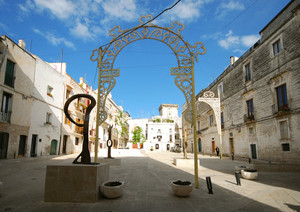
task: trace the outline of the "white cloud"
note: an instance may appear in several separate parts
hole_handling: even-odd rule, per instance
[[[137,18],[137,7],[134,0],[107,0],[102,3],[102,6],[106,14],[107,15],[114,18],[121,18],[125,21],[131,21]]]
[[[224,17],[224,16],[232,11],[241,11],[245,9],[245,5],[244,7],[243,3],[239,2],[235,0],[231,0],[231,1],[224,3],[221,4],[217,9],[215,15],[218,17],[216,18],[220,18]]]
[[[36,7],[41,11],[45,10],[49,10],[54,16],[60,19],[65,19],[69,17],[73,14],[75,13],[76,15],[76,9],[72,1],[66,0],[34,0]]]
[[[165,16],[162,16],[160,22],[168,22],[171,20],[176,20],[184,22],[185,21],[196,21],[201,15],[201,9],[205,3],[207,3],[211,1],[209,0],[187,0],[179,2],[174,8],[173,8],[165,13]]]
[[[49,32],[47,32],[45,33],[37,29],[33,29],[34,32],[42,36],[43,37],[49,42],[53,45],[56,46],[60,44],[64,44],[66,46],[75,50],[76,49],[74,44],[66,39],[62,37],[57,37],[53,34]]]
[[[233,36],[233,33],[231,29],[226,35],[226,38],[221,40],[218,42],[220,46],[226,49],[229,49],[229,47],[235,46],[239,44],[240,42],[240,38],[237,36]]]
[[[226,49],[233,48],[239,48],[237,47],[243,46],[248,48],[252,46],[256,42],[260,39],[260,36],[258,35],[251,35],[239,36],[233,35],[233,33],[231,29],[225,36],[225,38],[218,41],[219,45],[224,48]],[[243,50],[239,49],[234,49],[238,52],[240,52]]]
[[[250,47],[256,43],[260,38],[260,36],[258,35],[250,35],[246,36],[243,36],[241,39],[243,45],[247,47]]]

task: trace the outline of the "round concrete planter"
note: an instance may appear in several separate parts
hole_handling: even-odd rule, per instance
[[[258,174],[257,170],[251,169],[243,169],[245,170],[241,170],[241,174],[243,178],[251,180],[254,180],[258,178]]]
[[[104,182],[100,187],[100,190],[105,197],[108,198],[117,198],[121,196],[123,192],[125,186],[125,182],[121,181],[106,181],[108,182]]]
[[[191,183],[192,182],[187,181],[183,181],[177,180],[179,181],[171,181],[171,187],[173,191],[173,193],[177,196],[181,197],[185,197],[188,196],[193,189],[193,187]]]
[[[240,174],[242,170],[249,169],[249,167],[243,166],[235,166],[235,171],[238,171]]]

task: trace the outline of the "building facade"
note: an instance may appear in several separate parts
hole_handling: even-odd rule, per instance
[[[300,157],[300,73],[300,33],[299,29],[300,19],[300,0],[295,0],[290,2],[279,14],[260,31],[261,39],[238,59],[231,56],[229,67],[210,85],[199,93],[196,98],[202,97],[205,91],[212,91],[220,98],[221,104],[221,120],[216,120],[214,112],[211,107],[204,103],[198,103],[197,112],[197,140],[199,147],[198,151],[208,154],[215,154],[215,146],[222,146],[222,151],[224,155],[233,155],[247,158],[281,162],[296,162]],[[188,150],[191,151],[193,137],[191,128],[188,123],[184,123],[184,128],[188,133]],[[222,128],[222,145],[220,142],[219,136],[217,132],[216,121],[220,121]]]
[[[181,145],[182,130],[181,121],[181,117],[178,116],[178,109],[179,105],[169,104],[162,104],[159,108],[160,115],[156,116],[151,119],[146,118],[140,119],[132,119],[128,121],[129,125],[129,140],[132,141],[134,131],[137,127],[141,127],[143,134],[145,138],[145,142],[139,147],[147,150],[151,150],[170,151],[172,147]],[[132,148],[132,143],[130,143],[128,148]]]
[[[29,141],[32,107],[34,99],[31,97],[34,87],[35,75],[34,77],[36,60],[32,55],[26,52],[25,48],[25,44],[21,39],[18,45],[6,36],[1,36],[0,41],[0,99],[1,103],[0,124],[0,159],[20,157],[27,156],[30,149]]]

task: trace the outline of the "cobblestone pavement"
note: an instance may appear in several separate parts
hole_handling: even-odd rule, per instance
[[[186,211],[278,211],[300,211],[300,172],[265,172],[259,169],[259,179],[254,181],[241,179],[241,186],[236,185],[234,170],[236,165],[249,165],[244,161],[230,160],[225,158],[221,161],[219,158],[199,155],[200,160],[199,175],[199,188],[192,191],[189,197],[181,198],[174,196],[170,188],[170,181],[180,179],[194,181],[194,171],[193,166],[178,167],[173,165],[173,158],[182,158],[182,153],[158,152],[141,152],[137,150],[112,150],[112,156],[121,159],[121,166],[110,166],[110,180],[124,180],[127,184],[123,194],[120,198],[112,200],[101,196],[98,202],[94,203],[51,203],[43,202],[46,166],[52,164],[70,164],[77,155],[47,156],[36,158],[23,158],[4,160],[0,160],[0,181],[4,183],[0,187],[0,211],[76,211],[144,211]],[[212,179],[213,194],[209,194],[205,179],[208,175]],[[107,153],[102,150],[98,156],[106,157]],[[190,153],[189,158],[194,157]]]

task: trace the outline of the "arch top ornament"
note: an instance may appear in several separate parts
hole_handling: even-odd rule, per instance
[[[123,30],[120,26],[116,26],[108,32],[112,39],[107,47],[105,47],[102,53],[102,64],[101,69],[113,69],[113,65],[115,60],[117,56],[124,47],[133,42],[139,40],[146,39],[150,39],[157,40],[164,43],[170,47],[174,53],[177,59],[179,67],[183,66],[187,66],[191,65],[191,54],[198,63],[198,55],[206,54],[206,49],[202,42],[197,42],[193,45],[191,45],[187,42],[183,40],[183,36],[179,33],[185,29],[185,25],[177,21],[173,21],[169,27],[163,27],[156,25],[152,23],[153,18],[152,15],[147,15],[139,17],[139,25],[131,29],[125,29]],[[91,58],[92,61],[99,61],[100,57],[99,49],[95,49],[92,53]]]

